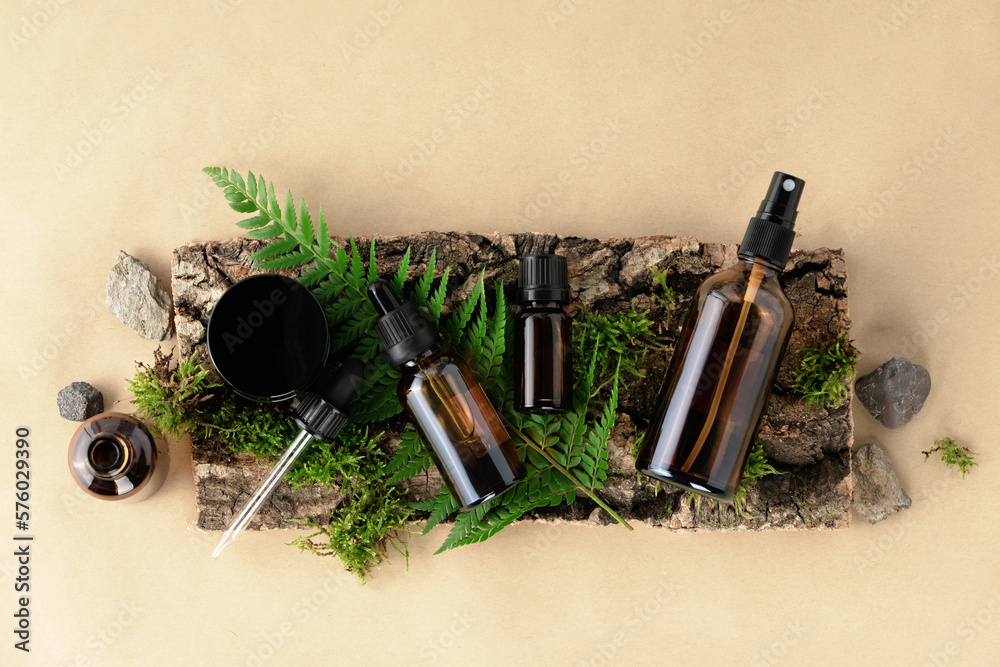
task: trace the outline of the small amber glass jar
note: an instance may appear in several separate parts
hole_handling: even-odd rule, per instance
[[[168,466],[165,445],[161,438],[156,438],[144,424],[133,416],[108,411],[88,419],[78,428],[71,441],[69,449],[69,468],[77,484],[90,495],[103,500],[127,500],[136,502],[146,499],[159,489],[167,474]]]

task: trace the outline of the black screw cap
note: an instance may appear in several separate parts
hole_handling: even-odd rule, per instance
[[[518,291],[518,300],[523,303],[529,301],[548,301],[560,303],[569,303],[570,297],[567,262],[564,257],[558,255],[550,254],[548,255],[532,255],[524,257],[519,264]]]
[[[375,328],[390,364],[396,368],[437,345],[438,334],[424,315],[411,303],[401,303],[387,283],[378,279],[368,287],[368,296],[378,312],[382,315],[375,323]]]

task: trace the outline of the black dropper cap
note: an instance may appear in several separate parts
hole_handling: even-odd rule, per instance
[[[385,281],[375,280],[367,289],[369,298],[381,316],[375,323],[375,327],[390,364],[395,367],[403,364],[435,346],[438,341],[437,333],[426,318],[410,303],[401,304],[389,285]]]
[[[564,257],[552,254],[526,256],[519,262],[518,297],[519,302],[536,301],[566,303],[570,300],[567,263]]]
[[[795,236],[794,225],[797,214],[797,207],[804,184],[803,180],[782,172],[775,172],[773,176],[766,196],[762,202],[756,216],[750,220],[745,236],[739,248],[739,253],[762,258],[782,268],[787,261]]]
[[[365,365],[357,359],[347,359],[335,373],[329,374],[317,382],[303,398],[294,413],[294,418],[298,425],[319,440],[328,442],[333,439],[348,420],[348,411],[351,400],[356,392],[365,383]]]

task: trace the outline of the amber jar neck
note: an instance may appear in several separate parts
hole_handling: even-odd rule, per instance
[[[774,278],[782,272],[783,268],[764,258],[746,253],[739,253],[741,268],[748,276],[755,266],[763,267],[764,279]]]
[[[566,304],[556,301],[536,301],[533,300],[529,301],[523,301],[522,306],[529,309],[541,309],[562,310]]]
[[[435,348],[431,348],[420,353],[416,356],[403,364],[403,368],[418,370],[422,370],[433,364],[444,353]]]

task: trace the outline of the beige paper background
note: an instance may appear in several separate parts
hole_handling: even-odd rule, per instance
[[[845,2],[561,3],[568,15],[556,22],[557,2],[309,2],[8,2],[3,12],[0,190],[0,406],[0,538],[12,546],[14,427],[27,424],[32,431],[32,653],[16,652],[8,629],[0,651],[1,664],[529,664],[997,664],[1000,651],[1000,572],[998,568],[997,355],[998,63],[1000,23],[995,2]],[[143,259],[166,281],[173,246],[235,235],[237,217],[200,169],[208,164],[255,170],[324,209],[336,232],[397,233],[428,229],[544,231],[591,236],[661,234],[692,235],[706,241],[738,242],[775,168],[806,179],[798,246],[844,246],[851,271],[851,307],[862,373],[900,352],[931,369],[935,389],[920,416],[899,431],[887,432],[856,405],[857,442],[878,441],[889,453],[914,503],[910,510],[873,527],[858,518],[847,531],[678,535],[655,529],[517,526],[478,546],[433,557],[445,531],[411,539],[409,571],[398,558],[364,588],[335,564],[282,546],[295,532],[246,534],[216,562],[208,557],[219,535],[193,531],[193,484],[185,444],[173,445],[171,474],[160,493],[141,505],[104,504],[79,496],[66,469],[65,448],[76,426],[58,417],[54,394],[70,381],[88,380],[104,392],[108,406],[129,409],[123,381],[155,348],[112,318],[103,307],[104,277],[120,247]],[[944,433],[973,448],[981,465],[966,480],[918,453]],[[0,547],[0,612],[9,625],[15,607],[13,547]],[[385,177],[432,135],[436,149],[393,188]],[[573,179],[556,197],[540,194],[565,169]],[[343,51],[365,27],[376,36],[352,54]],[[453,108],[464,101],[476,110],[462,118]]]

